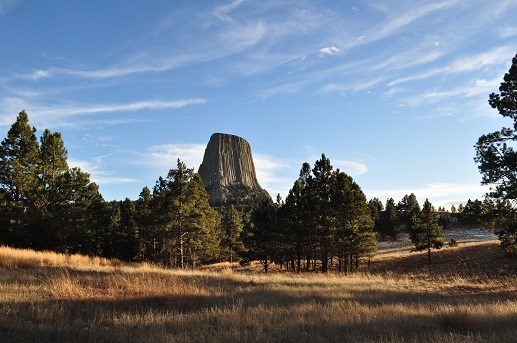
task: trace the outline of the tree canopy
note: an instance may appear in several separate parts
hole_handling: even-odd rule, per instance
[[[479,138],[475,146],[476,152],[475,160],[482,175],[482,183],[492,187],[488,196],[501,201],[510,200],[514,205],[509,209],[508,217],[515,218],[515,206],[517,199],[517,151],[515,150],[517,141],[517,54],[512,60],[512,64],[508,72],[504,76],[499,88],[499,93],[493,93],[489,95],[489,103],[492,108],[497,109],[500,115],[513,121],[512,127],[503,127],[501,130],[483,135]],[[504,225],[500,228],[504,233],[500,235],[506,251],[511,252],[517,251],[517,221],[505,221]],[[513,249],[507,248],[513,246]]]

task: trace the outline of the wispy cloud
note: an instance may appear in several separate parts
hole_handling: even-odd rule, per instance
[[[517,26],[507,26],[509,25],[502,27],[497,30],[498,34],[501,38],[509,38],[517,36]]]
[[[335,169],[339,168],[342,171],[351,176],[358,176],[367,173],[368,169],[367,165],[363,163],[355,161],[343,160],[334,160],[332,162]]]
[[[3,15],[7,13],[13,9],[21,0],[0,0],[0,15]]]
[[[140,181],[133,178],[125,177],[121,177],[115,176],[104,167],[105,160],[114,154],[109,154],[107,155],[94,157],[92,160],[86,160],[68,159],[68,163],[70,167],[76,167],[80,168],[83,172],[87,172],[90,176],[90,180],[100,185],[110,185],[119,184],[136,183]]]
[[[120,104],[92,104],[70,105],[55,105],[51,106],[34,103],[18,98],[5,98],[0,101],[2,108],[5,112],[0,115],[0,126],[8,125],[12,124],[16,115],[19,111],[24,109],[28,111],[34,121],[49,121],[58,122],[64,118],[83,115],[92,115],[105,113],[126,112],[136,112],[146,110],[155,110],[178,109],[183,107],[192,105],[205,104],[207,100],[199,98],[170,101],[153,100]],[[135,122],[131,119],[125,117],[124,122],[128,120]]]
[[[246,1],[247,0],[235,0],[235,1],[225,4],[226,5],[217,6],[213,13],[213,15],[223,21],[232,21],[232,20],[229,14],[232,11],[239,7],[242,3]]]
[[[463,57],[445,66],[427,70],[421,73],[401,78],[393,81],[389,83],[389,86],[395,86],[410,81],[426,79],[433,76],[441,74],[455,74],[480,70],[488,66],[507,64],[509,57],[511,57],[515,49],[511,46],[501,46],[493,49],[487,52],[485,52],[472,56]]]
[[[383,81],[383,78],[376,78],[376,79],[365,81],[361,83],[355,82],[357,83],[348,83],[330,84],[326,85],[321,89],[321,93],[331,93],[335,92],[342,93],[353,91],[351,92],[368,90]]]
[[[445,0],[447,1],[433,2],[419,6],[411,6],[410,8],[400,11],[395,12],[379,4],[370,5],[385,13],[389,16],[385,23],[370,30],[364,34],[360,35],[360,39],[347,40],[346,47],[350,49],[356,46],[375,42],[391,36],[399,32],[412,23],[434,12],[447,9],[460,2],[459,0]]]
[[[200,144],[166,144],[162,145],[156,145],[149,148],[146,152],[142,153],[142,157],[135,162],[145,164],[151,166],[154,168],[167,171],[172,168],[175,168],[177,164],[177,160],[180,159],[188,168],[192,168],[197,172],[198,169],[202,161],[206,145]]]
[[[469,84],[462,87],[457,87],[452,89],[444,90],[430,91],[402,100],[406,103],[412,105],[418,105],[422,103],[436,102],[445,98],[456,97],[473,97],[481,95],[486,95],[496,90],[497,90],[502,78],[498,76],[490,80],[480,79],[473,81]]]

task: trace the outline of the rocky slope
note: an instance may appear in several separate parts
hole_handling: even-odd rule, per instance
[[[234,135],[219,133],[214,133],[211,137],[205,151],[203,161],[199,168],[199,173],[210,196],[210,205],[217,206],[232,204],[253,204],[270,198],[269,194],[260,186],[256,178],[256,174],[250,144],[244,139]]]

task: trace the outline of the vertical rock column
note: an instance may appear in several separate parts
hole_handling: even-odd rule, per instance
[[[230,204],[252,204],[270,198],[268,193],[261,188],[256,178],[256,174],[250,144],[244,139],[234,135],[218,133],[214,133],[211,137],[205,151],[203,161],[199,168],[199,173],[210,196],[210,204],[213,206],[218,206]]]

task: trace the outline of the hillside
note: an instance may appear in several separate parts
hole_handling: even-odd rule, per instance
[[[420,253],[398,252],[380,254],[373,260],[371,274],[342,275],[313,273],[298,275],[282,272],[265,275],[254,271],[253,266],[231,269],[228,264],[215,266],[210,269],[186,271],[166,270],[146,265],[123,265],[117,261],[0,248],[0,336],[3,342],[148,342],[327,342],[350,341],[408,342],[425,341],[450,342],[514,342],[517,338],[517,274],[514,261],[499,256],[495,241],[466,244],[436,252],[433,266],[425,266],[425,255]]]

